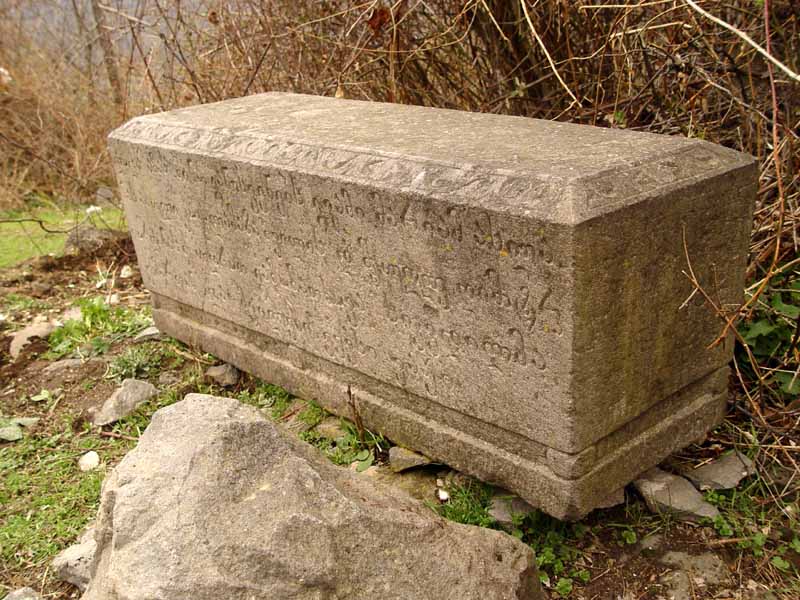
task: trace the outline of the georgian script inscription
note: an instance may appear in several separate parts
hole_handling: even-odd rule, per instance
[[[405,192],[384,190],[307,175],[130,145],[116,158],[134,236],[147,269],[146,282],[154,291],[297,346],[330,360],[491,422],[495,415],[485,399],[505,393],[520,402],[546,401],[547,391],[569,367],[551,359],[551,347],[564,345],[564,314],[556,302],[567,266],[558,262],[558,231],[480,209],[439,201]]]

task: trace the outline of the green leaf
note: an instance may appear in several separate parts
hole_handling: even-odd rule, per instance
[[[572,575],[585,584],[589,582],[591,578],[590,572],[586,569],[582,569],[573,573]]]
[[[780,389],[785,393],[793,395],[800,394],[800,375],[795,380],[794,373],[780,372],[775,372],[775,379],[781,384]]]
[[[783,558],[779,556],[773,556],[770,562],[777,568],[782,571],[788,571],[791,567],[790,563]]]
[[[800,307],[793,305],[784,303],[780,294],[776,294],[772,296],[771,301],[772,307],[778,312],[791,319],[796,319],[800,314]]]
[[[359,462],[356,468],[357,472],[363,472],[372,465],[374,461],[374,457],[372,454],[368,454],[367,458]]]
[[[48,400],[51,398],[51,392],[46,389],[42,389],[39,393],[35,395],[30,397],[30,400],[34,402],[40,402]]]
[[[750,342],[761,336],[766,336],[773,332],[776,328],[776,326],[772,324],[766,319],[761,319],[752,323],[742,337],[746,340],[744,341]]]
[[[637,535],[634,531],[630,529],[626,529],[621,532],[621,535],[626,544],[632,545],[632,544],[636,543],[637,539]]]
[[[794,537],[791,542],[790,546],[794,552],[800,554],[800,538],[796,537]]]
[[[370,455],[369,449],[365,449],[361,451],[355,456],[355,461],[363,461],[367,459]]]
[[[572,579],[568,578],[560,578],[557,583],[555,587],[555,591],[562,597],[566,597],[570,595],[572,591],[573,587],[573,583]]]

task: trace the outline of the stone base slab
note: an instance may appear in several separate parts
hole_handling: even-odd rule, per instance
[[[366,427],[475,477],[513,491],[538,508],[560,519],[578,519],[602,504],[609,489],[619,489],[675,451],[685,447],[721,421],[726,403],[728,367],[720,368],[678,391],[578,454],[567,454],[445,407],[326,360],[294,346],[154,293],[154,320],[160,330],[188,344],[202,348],[241,369],[283,387],[299,397],[316,402],[336,414],[353,420],[357,414]]]

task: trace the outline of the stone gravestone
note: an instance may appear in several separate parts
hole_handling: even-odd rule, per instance
[[[702,141],[522,118],[276,93],[271,93],[136,118],[111,134],[110,146],[144,280],[152,293],[158,329],[345,416],[359,420],[395,441],[484,480],[512,490],[557,518],[579,518],[650,466],[699,437],[720,420],[725,404],[731,341],[708,348],[720,331],[720,322],[694,291],[685,274],[687,260],[706,291],[722,305],[740,302],[757,170],[753,158]]]

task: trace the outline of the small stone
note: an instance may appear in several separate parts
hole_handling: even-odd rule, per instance
[[[651,534],[646,536],[641,540],[640,544],[640,548],[644,551],[651,551],[655,550],[660,547],[663,543],[663,536],[659,534]]]
[[[70,232],[65,244],[65,251],[69,253],[95,252],[107,244],[120,238],[122,234],[106,229],[99,229],[87,224],[84,224],[77,227]]]
[[[15,424],[8,424],[0,427],[0,441],[14,442],[20,440],[24,435],[21,427]]]
[[[687,469],[681,474],[694,483],[699,490],[724,490],[736,488],[742,479],[755,474],[755,468],[752,461],[745,455],[737,451],[733,451],[714,460],[696,469]]]
[[[703,518],[713,519],[719,515],[718,510],[712,505],[705,501],[700,493],[684,478],[668,473],[657,468],[652,468],[634,481],[634,485],[645,500],[649,509],[655,513],[667,512],[675,514],[679,518],[692,521],[697,521]]]
[[[432,461],[423,455],[400,446],[392,446],[389,451],[389,463],[391,470],[397,473],[410,469],[431,464]]]
[[[119,276],[120,278],[125,279],[132,277],[133,273],[133,272],[132,268],[128,265],[124,265],[120,271]]]
[[[139,406],[157,395],[157,389],[148,382],[132,379],[125,379],[122,384],[106,401],[98,412],[92,416],[92,423],[96,426],[102,426],[112,423],[129,415]]]
[[[106,303],[110,306],[114,306],[119,304],[120,303],[120,299],[119,294],[115,293],[111,293],[113,294],[108,295],[106,299]]]
[[[437,497],[439,501],[443,503],[449,501],[450,497],[449,492],[441,488],[437,490]]]
[[[80,457],[78,464],[79,469],[84,472],[92,470],[98,467],[100,463],[100,458],[97,452],[93,451],[89,451]]]
[[[9,352],[12,360],[16,360],[25,346],[35,337],[45,339],[56,329],[57,325],[55,321],[45,321],[43,322],[36,322],[15,333],[11,341]]]
[[[180,377],[175,373],[170,371],[166,371],[159,374],[158,380],[158,384],[163,387],[169,387],[176,384],[180,381]]]
[[[68,309],[61,315],[60,320],[63,323],[69,321],[78,321],[82,320],[82,311],[80,307],[73,306]]]
[[[40,600],[39,594],[33,589],[29,587],[23,587],[15,590],[6,595],[4,600]]]
[[[224,364],[211,367],[205,373],[205,377],[224,387],[231,387],[237,384],[240,377],[240,373],[238,369],[232,365],[225,363]]]
[[[94,538],[94,527],[90,527],[84,533],[78,543],[68,547],[56,556],[52,563],[52,568],[57,578],[75,586],[82,592],[86,590],[91,578],[90,571],[96,549],[96,542]]]
[[[149,341],[157,341],[162,339],[165,337],[162,333],[158,328],[154,326],[150,326],[138,333],[133,339],[133,343],[139,343]]]
[[[514,517],[526,515],[534,510],[531,505],[521,498],[505,490],[499,489],[493,494],[488,512],[503,529],[512,530],[515,528]]]
[[[77,358],[73,359],[64,359],[51,363],[44,368],[42,373],[50,375],[80,367],[84,363],[82,359]]]
[[[334,441],[347,435],[347,433],[342,427],[340,417],[328,416],[315,427],[315,431],[321,436]]]

